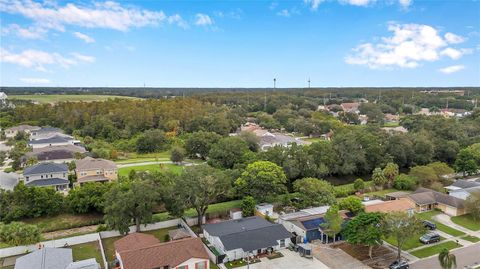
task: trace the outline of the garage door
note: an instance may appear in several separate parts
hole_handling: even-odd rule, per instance
[[[448,215],[452,216],[456,216],[457,214],[457,209],[449,206],[446,206],[445,209],[445,213]]]

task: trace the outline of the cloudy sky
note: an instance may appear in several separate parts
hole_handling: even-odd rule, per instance
[[[480,1],[454,0],[305,0],[273,1],[260,0],[242,1],[150,1],[66,1],[0,0],[0,86],[129,86],[172,87],[270,87],[275,76],[278,87],[305,87],[309,78],[313,86],[480,86]]]

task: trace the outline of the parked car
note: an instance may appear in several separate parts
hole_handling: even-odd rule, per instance
[[[430,230],[435,230],[436,228],[436,224],[432,222],[425,220],[424,219],[423,223],[426,228]]]
[[[390,263],[389,269],[408,269],[409,267],[409,266],[408,262],[404,260],[400,260],[400,261],[397,260],[395,261],[391,264]]]
[[[441,239],[439,234],[435,233],[429,233],[422,236],[421,236],[419,240],[424,244],[428,244],[433,243],[441,241],[439,240]]]

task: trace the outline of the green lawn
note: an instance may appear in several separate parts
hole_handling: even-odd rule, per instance
[[[67,229],[85,226],[91,225],[98,224],[103,222],[103,215],[99,214],[60,214],[60,215],[49,217],[41,217],[30,219],[24,219],[21,221],[31,224],[35,224],[40,228],[42,232],[48,232]]]
[[[419,237],[421,236],[416,236],[409,238],[404,244],[401,250],[407,250],[422,246],[423,244],[419,241]],[[387,237],[389,238],[383,239],[387,242],[392,245],[396,247],[396,239],[392,237]]]
[[[14,100],[14,99],[19,100],[29,100],[34,102],[43,103],[53,103],[65,101],[77,102],[82,101],[86,102],[99,101],[105,101],[109,99],[119,98],[126,99],[140,99],[140,98],[124,96],[108,95],[72,95],[64,94],[66,95],[54,94],[50,95],[44,94],[46,95],[9,95],[8,98]]]
[[[118,169],[118,172],[120,176],[128,176],[131,170],[140,171],[171,171],[177,174],[181,173],[184,169],[184,166],[177,165],[173,164],[151,164],[147,165],[144,165],[125,167]]]
[[[302,138],[302,140],[307,141],[312,143],[316,142],[325,141],[323,138],[319,137],[314,137],[312,138]]]
[[[102,243],[105,251],[105,255],[108,263],[112,262],[115,258],[115,255],[114,242],[122,238],[122,236],[120,236],[116,237],[106,238],[102,239]],[[170,227],[162,229],[154,230],[146,232],[143,233],[145,233],[154,235],[160,242],[165,242],[165,235],[169,233],[167,232],[170,230],[178,228],[174,226],[175,227]]]
[[[463,246],[460,244],[458,244],[452,241],[448,241],[443,243],[429,247],[428,247],[414,251],[409,254],[411,254],[419,258],[423,258],[432,256],[433,255],[437,254],[445,248],[449,250]]]
[[[216,265],[213,261],[210,261],[209,265],[210,264],[209,268],[212,269],[221,269],[217,266],[219,265]]]
[[[475,243],[480,241],[480,238],[479,238],[475,236],[467,235],[460,238],[474,243]]]
[[[400,126],[400,123],[398,122],[385,122],[383,126],[386,127],[396,127]]]
[[[441,211],[437,210],[433,210],[428,212],[418,213],[417,215],[420,219],[427,220],[428,220],[436,224],[438,230],[449,234],[456,237],[456,236],[460,236],[466,234],[463,232],[433,220],[433,217],[441,213]]]
[[[466,228],[470,230],[477,231],[479,231],[480,229],[480,220],[474,221],[471,215],[469,214],[465,214],[467,215],[456,216],[451,218],[452,221],[457,224]]]
[[[211,214],[220,213],[226,212],[233,208],[240,208],[241,206],[241,200],[232,200],[234,201],[229,201],[210,205],[207,210],[207,214]],[[154,213],[153,220],[155,222],[163,221],[175,218],[171,216],[170,216],[168,212],[164,212],[155,214]],[[197,213],[195,209],[191,208],[187,210],[186,210],[184,214],[185,217],[196,217]]]
[[[99,244],[96,242],[88,242],[90,243],[86,243],[72,246],[71,247],[73,254],[73,260],[76,261],[93,258],[95,258],[97,262],[101,265],[102,269],[104,266],[100,248]]]
[[[3,242],[0,242],[0,249],[3,248],[12,247],[8,244]]]

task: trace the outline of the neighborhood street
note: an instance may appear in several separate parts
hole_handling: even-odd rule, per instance
[[[480,266],[480,242],[470,246],[455,250],[451,251],[456,257],[457,264],[457,268],[475,268],[472,266]],[[434,256],[429,258],[417,261],[410,266],[411,269],[441,269],[438,259],[438,256]]]

